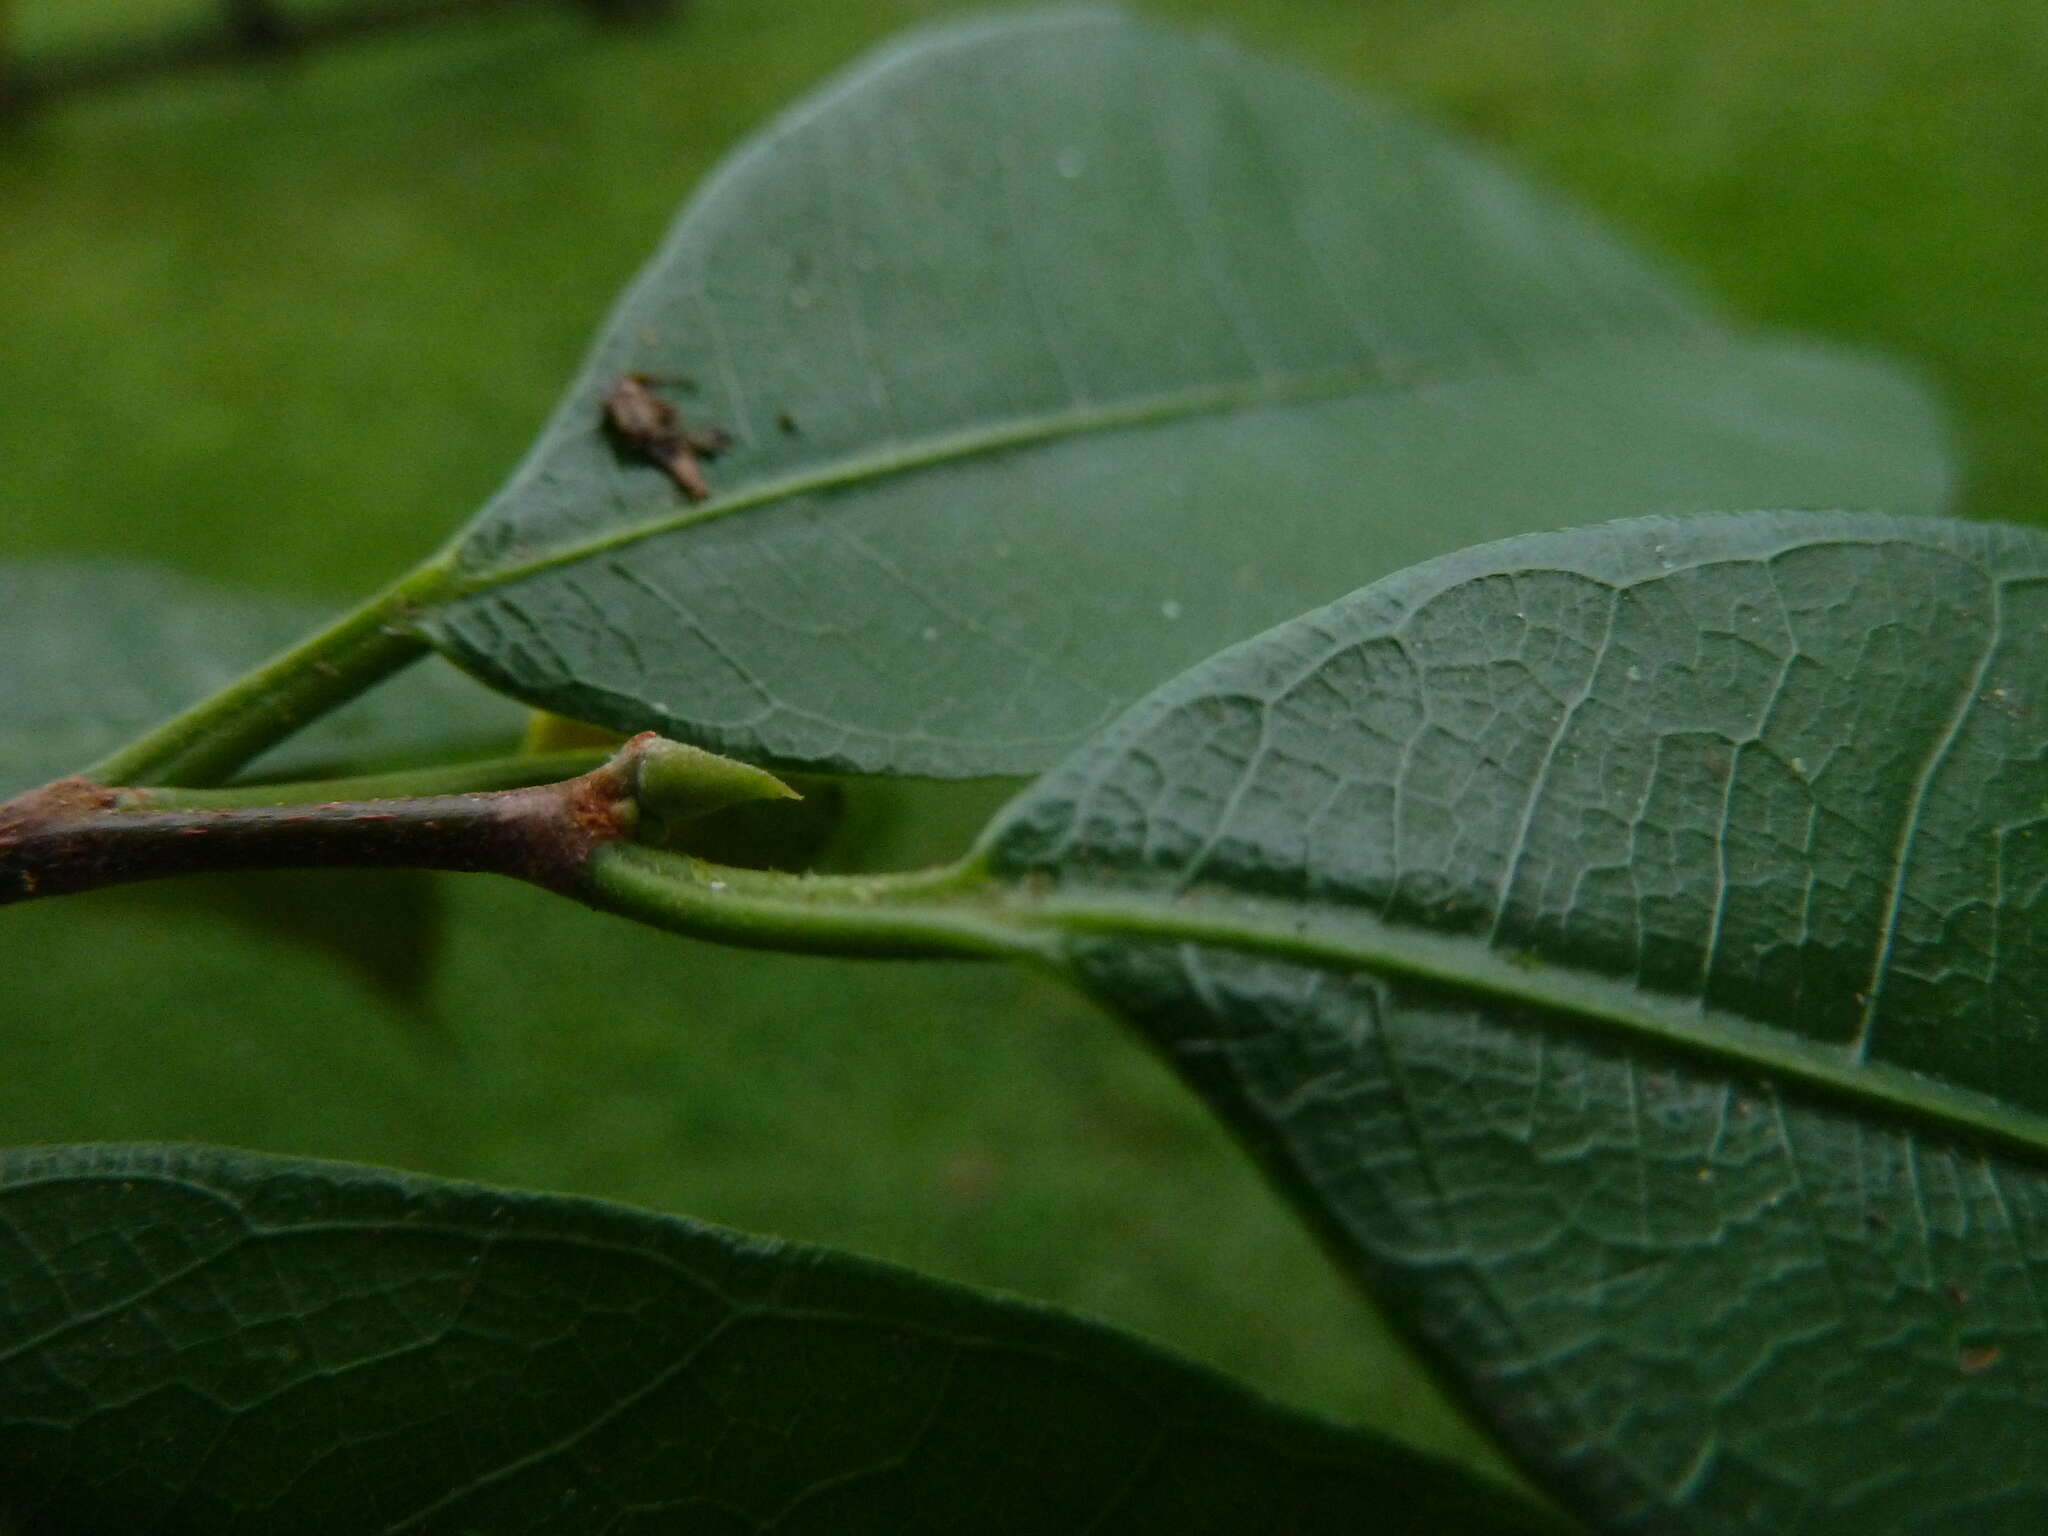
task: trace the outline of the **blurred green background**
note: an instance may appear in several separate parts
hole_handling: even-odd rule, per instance
[[[866,966],[716,952],[481,880],[436,885],[446,962],[411,1000],[250,923],[254,911],[317,900],[299,880],[137,889],[10,911],[0,929],[0,1139],[199,1139],[606,1196],[851,1249],[1061,1302],[1170,1342],[1290,1399],[1480,1456],[1215,1130],[1114,1027],[1036,978],[976,968]],[[374,40],[272,66],[162,79],[69,98],[0,128],[0,557],[114,552],[339,605],[427,554],[509,470],[607,305],[701,173],[763,116],[891,30],[964,7],[931,0],[683,0],[663,26],[606,30],[564,5]],[[1448,122],[1589,203],[1748,318],[1886,350],[1913,363],[1953,408],[1971,515],[2030,522],[2048,503],[2048,9],[2035,0],[1865,0],[1178,0],[1145,9],[1230,29]],[[206,14],[200,0],[13,0],[17,48],[78,47]],[[987,795],[946,795],[936,836],[910,838],[911,804],[871,806],[865,836],[879,857],[941,856],[966,836]],[[405,888],[365,877],[347,888],[362,912],[401,916]]]

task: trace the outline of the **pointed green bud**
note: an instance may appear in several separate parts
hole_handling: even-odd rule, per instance
[[[634,743],[634,797],[641,816],[653,824],[657,837],[661,830],[738,804],[765,799],[801,799],[798,792],[769,771],[692,746],[649,734]]]

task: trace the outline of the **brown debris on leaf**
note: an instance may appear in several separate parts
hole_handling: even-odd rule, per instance
[[[732,436],[719,427],[692,427],[674,405],[655,391],[656,378],[639,372],[622,375],[606,392],[602,401],[605,429],[620,451],[636,455],[661,467],[691,501],[703,501],[712,494],[701,465],[733,446]]]

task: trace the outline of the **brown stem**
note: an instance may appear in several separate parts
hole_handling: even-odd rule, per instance
[[[591,850],[631,830],[640,761],[657,738],[651,732],[634,739],[596,770],[562,782],[501,791],[224,809],[152,808],[149,790],[110,787],[81,776],[60,779],[0,805],[0,904],[179,874],[263,868],[326,866],[397,866],[504,874],[573,896]]]

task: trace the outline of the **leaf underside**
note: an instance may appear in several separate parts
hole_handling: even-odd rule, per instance
[[[1789,503],[1941,511],[1950,479],[1940,427],[1918,390],[1882,366],[1793,341],[1738,335],[1580,215],[1418,125],[1281,67],[1102,12],[1063,11],[940,28],[892,47],[802,103],[733,156],[695,199],[613,315],[528,459],[459,542],[446,586],[419,618],[433,642],[491,683],[561,713],[790,767],[953,776],[1036,771],[1162,680],[1232,641],[1412,561],[1502,534],[1606,515]],[[603,398],[624,374],[643,373],[694,423],[734,433],[702,505],[603,428]]]
[[[2027,531],[1841,515],[1763,515],[1635,522],[1509,541],[1423,565],[1236,648],[1162,690],[1019,798],[984,843],[986,866],[1074,932],[1066,962],[1083,985],[1126,1014],[1233,1125],[1347,1263],[1540,1477],[1602,1526],[1693,1532],[2036,1532],[2048,1507],[2048,1007],[2048,712],[2048,540]]]
[[[350,1167],[196,1149],[80,1148],[0,1154],[0,1527],[141,1536],[169,1533],[664,1533],[1212,1531],[1554,1533],[1558,1524],[1520,1500],[1378,1438],[1278,1410],[1213,1374],[1095,1325],[858,1260],[587,1201],[502,1191]]]

